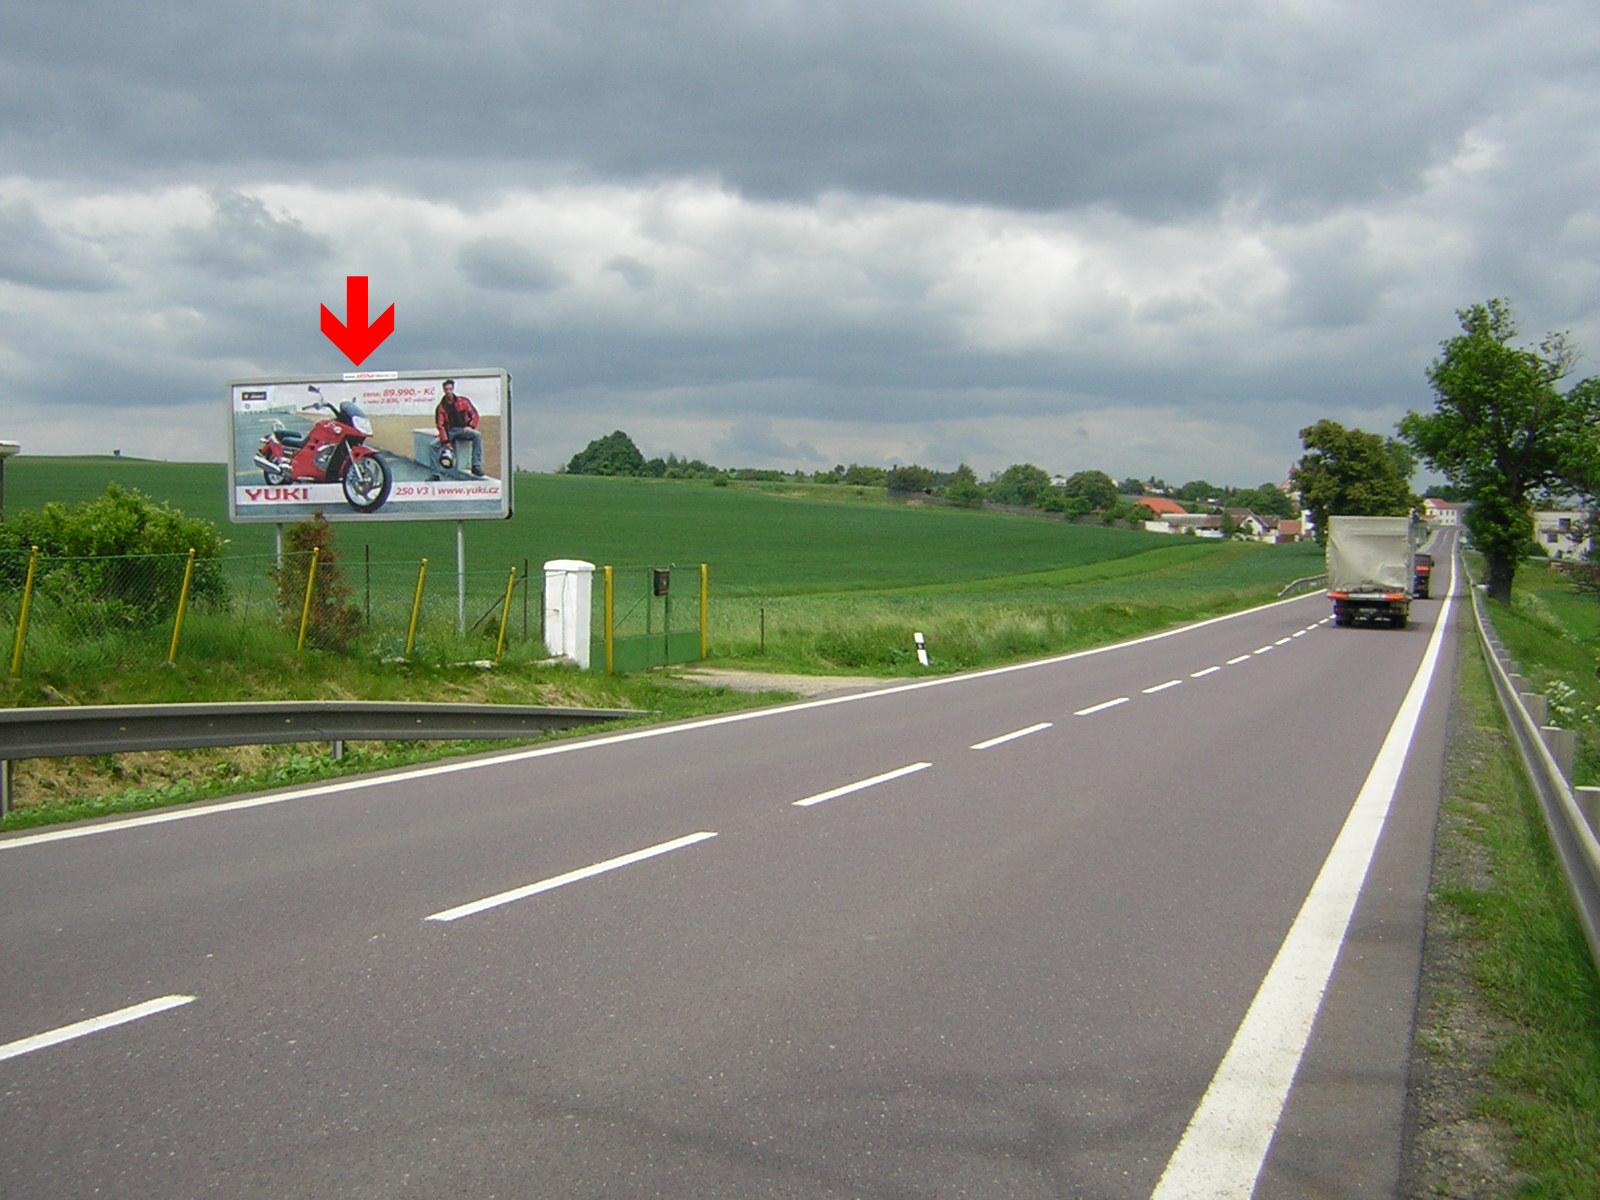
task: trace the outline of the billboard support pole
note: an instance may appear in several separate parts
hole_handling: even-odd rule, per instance
[[[283,534],[284,528],[282,523],[275,524],[275,566],[281,571],[283,563]]]
[[[458,625],[458,636],[464,637],[466,630],[465,616],[466,612],[466,593],[465,522],[458,520],[456,526]]]

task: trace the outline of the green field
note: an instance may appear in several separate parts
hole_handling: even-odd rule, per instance
[[[1058,521],[860,501],[883,498],[883,489],[714,487],[708,482],[517,474],[512,520],[467,522],[468,565],[484,566],[573,557],[620,564],[713,563],[721,594],[777,593],[904,586],[936,580],[972,580],[1068,566],[1139,553],[1171,542],[1158,535],[1066,525]],[[168,502],[227,527],[224,469],[219,465],[152,462],[122,458],[22,458],[9,464],[6,478],[8,507],[36,507],[50,500],[76,501],[98,495],[113,480]],[[455,561],[454,522],[341,523],[337,534],[344,554],[358,556],[367,545],[376,559]],[[271,524],[238,524],[227,528],[232,548],[242,554],[266,554],[274,544]],[[856,503],[827,502],[816,498],[823,491],[845,494]]]
[[[1230,548],[1134,531],[1068,524],[1058,520],[887,502],[881,489],[760,485],[719,488],[705,482],[605,478],[521,473],[515,477],[515,516],[510,520],[468,522],[468,558],[473,567],[574,556],[599,563],[712,563],[720,595],[744,595],[871,590],[1013,578],[1156,553],[1148,567],[1197,562]],[[224,526],[234,552],[247,555],[271,552],[272,525],[227,525],[224,468],[213,464],[165,463],[125,458],[46,458],[22,456],[8,464],[6,503],[12,510],[92,498],[116,481]],[[340,524],[339,542],[345,555],[357,555],[368,545],[375,559],[454,561],[455,527],[452,522]],[[1308,557],[1304,548],[1251,548],[1267,560]],[[1082,578],[1108,578],[1131,573],[1116,570]],[[1275,568],[1263,566],[1251,573],[1276,576]]]
[[[578,558],[619,567],[618,615],[627,632],[659,619],[639,597],[644,565],[678,566],[676,625],[691,611],[701,561],[710,567],[713,656],[798,670],[895,671],[913,669],[912,629],[927,633],[938,667],[955,668],[1075,648],[1270,599],[1289,580],[1321,571],[1318,547],[1209,542],[1039,517],[980,512],[891,499],[880,489],[775,484],[715,486],[711,483],[525,474],[515,477],[515,516],[509,521],[468,522],[469,619],[495,608],[511,566],[535,572],[550,558]],[[394,642],[409,610],[420,557],[430,559],[427,631],[436,637],[454,621],[455,523],[346,522],[338,526],[338,547],[373,627]],[[93,497],[114,481],[226,526],[225,474],[221,465],[154,462],[121,458],[22,458],[7,469],[7,504],[12,510]],[[265,581],[274,536],[270,524],[226,527],[237,598],[255,612],[270,606]],[[537,640],[538,596],[518,593],[512,637]]]

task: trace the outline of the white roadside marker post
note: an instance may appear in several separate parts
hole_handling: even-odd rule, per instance
[[[930,665],[929,658],[927,653],[925,639],[923,633],[919,632],[914,632],[914,638],[918,660],[921,666],[926,667]]]

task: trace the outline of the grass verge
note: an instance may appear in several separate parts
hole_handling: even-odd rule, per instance
[[[12,765],[13,810],[0,824],[0,832],[149,809],[407,766],[446,758],[592,734],[630,725],[695,718],[789,698],[781,693],[750,694],[681,683],[658,672],[615,677],[511,659],[490,670],[444,663],[394,664],[308,651],[292,672],[263,673],[251,660],[196,660],[173,667],[135,666],[107,676],[6,681],[14,705],[27,687],[29,702],[83,704],[195,700],[341,698],[523,704],[640,710],[640,718],[583,727],[524,742],[502,740],[438,742],[347,742],[344,760],[335,762],[323,743],[30,760]]]
[[[1600,986],[1536,798],[1526,780],[1479,651],[1473,643],[1463,653],[1431,895],[1424,985],[1414,1062],[1413,1111],[1416,1121],[1408,1166],[1408,1195],[1443,1197],[1507,1196],[1581,1198],[1600,1197]]]
[[[1491,622],[1524,675],[1550,700],[1551,723],[1576,731],[1575,784],[1600,785],[1600,678],[1595,670],[1600,659],[1600,604],[1592,597],[1581,594],[1565,576],[1544,566],[1526,565],[1518,570],[1511,606],[1491,604]]]

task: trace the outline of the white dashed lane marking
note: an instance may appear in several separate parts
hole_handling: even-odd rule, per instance
[[[901,768],[839,787],[793,802],[794,807],[808,807],[912,774],[927,769],[933,765],[929,762],[917,762]]]
[[[1076,711],[1073,715],[1082,717],[1094,714],[1128,702],[1130,698],[1124,696],[1084,708]]]
[[[985,750],[1053,727],[1051,722],[1041,722],[1036,724],[985,740],[971,746],[971,750]]]
[[[187,995],[168,995],[12,1042],[0,1046],[0,1061],[12,1058],[157,1014],[192,1002],[196,997]]]
[[[449,922],[630,865],[716,837],[716,832],[702,831],[626,854],[531,884],[432,914],[424,919],[436,922]]]

